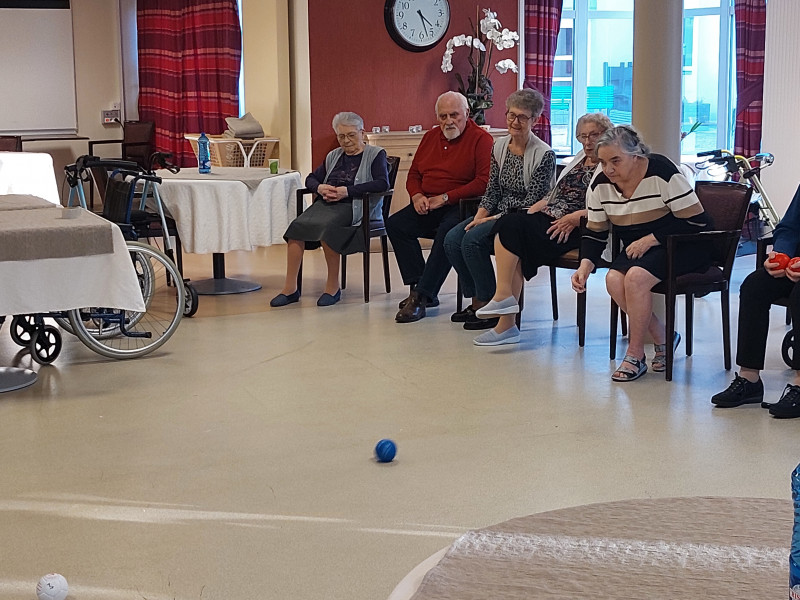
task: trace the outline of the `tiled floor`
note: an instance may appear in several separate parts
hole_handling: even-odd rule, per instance
[[[363,304],[359,260],[351,266],[351,283],[339,305],[322,309],[314,304],[322,288],[323,259],[317,251],[307,258],[305,295],[300,303],[279,310],[266,307],[283,282],[283,247],[228,255],[228,274],[243,274],[264,283],[264,290],[239,296],[203,297],[197,317],[183,322],[173,339],[157,354],[123,363],[102,359],[68,336],[63,354],[51,367],[39,368],[39,383],[25,390],[0,395],[0,598],[31,598],[38,576],[54,570],[69,578],[74,598],[171,600],[308,599],[377,600],[385,598],[410,569],[464,531],[538,511],[616,499],[699,495],[789,498],[789,474],[800,459],[800,421],[776,421],[758,406],[713,410],[708,399],[733,377],[722,366],[718,300],[714,296],[696,300],[696,350],[690,359],[680,349],[673,383],[652,372],[636,383],[615,384],[608,379],[615,363],[608,360],[608,300],[599,274],[590,279],[588,336],[585,348],[579,349],[568,272],[560,272],[561,320],[552,322],[545,273],[528,284],[521,345],[496,349],[473,347],[470,334],[448,321],[455,304],[455,279],[449,279],[439,308],[419,324],[395,325],[396,303],[406,295],[395,269],[393,294],[383,293],[379,260],[374,260],[372,302]],[[775,311],[766,378],[767,395],[777,398],[788,375],[776,349],[785,329],[782,310]],[[32,361],[11,342],[6,325],[0,332],[0,364],[28,366]],[[373,445],[384,436],[398,441],[398,460],[379,466],[372,459]],[[210,256],[187,257],[188,273],[195,280],[211,274]],[[753,267],[753,256],[738,259],[737,282]]]

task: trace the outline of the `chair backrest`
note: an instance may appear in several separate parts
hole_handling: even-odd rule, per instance
[[[714,242],[711,249],[712,259],[715,265],[721,268],[728,278],[732,268],[740,235],[751,199],[753,188],[739,183],[729,182],[699,181],[696,185],[696,193],[711,222],[711,230],[732,232],[731,234]]]
[[[17,152],[22,152],[22,140],[21,136],[3,135],[0,138],[0,151]]]
[[[744,221],[750,202],[752,194],[752,187],[743,184],[731,182],[698,181],[695,188],[696,194],[711,222],[712,230],[740,231],[744,225]]]
[[[122,159],[135,162],[144,168],[148,167],[148,162],[149,158],[155,151],[155,126],[154,122],[144,121],[126,121],[123,125]]]
[[[399,168],[400,157],[394,156],[387,156],[387,161],[389,184],[389,189],[394,189]],[[382,197],[382,213],[384,222],[388,219],[391,207],[391,203],[392,195]]]

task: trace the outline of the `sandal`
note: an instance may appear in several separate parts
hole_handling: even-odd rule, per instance
[[[655,355],[651,362],[652,370],[655,372],[662,372],[666,370],[666,344],[654,344]],[[673,341],[673,356],[678,347],[681,340],[681,336],[678,332],[674,332]]]
[[[612,374],[611,379],[617,382],[624,382],[636,380],[647,372],[646,355],[639,359],[631,355],[626,355],[617,370]],[[636,370],[625,367],[625,363],[632,365]]]

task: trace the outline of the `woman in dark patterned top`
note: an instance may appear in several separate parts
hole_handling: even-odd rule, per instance
[[[668,235],[703,231],[708,225],[708,219],[692,187],[677,167],[666,157],[651,153],[632,126],[622,125],[608,131],[597,141],[596,151],[602,170],[596,174],[587,193],[588,224],[581,245],[582,264],[572,277],[572,285],[576,292],[584,292],[587,278],[597,263],[606,244],[610,223],[624,244],[624,250],[613,260],[606,277],[606,286],[613,299],[629,317],[628,348],[623,361],[611,377],[615,381],[632,381],[644,374],[647,368],[644,346],[645,336],[649,333],[655,344],[655,354],[652,364],[654,372],[666,369],[666,339],[665,325],[652,311],[652,288],[666,277],[666,257],[665,242]],[[676,275],[705,271],[710,263],[709,253],[699,246],[680,248],[676,257]],[[676,346],[681,338],[677,335],[668,342]]]
[[[563,170],[555,186],[545,198],[531,206],[526,213],[513,213],[503,217],[496,224],[495,253],[497,269],[497,290],[491,302],[478,311],[478,317],[498,318],[495,328],[478,336],[473,343],[482,346],[492,346],[517,343],[520,339],[520,332],[515,323],[515,316],[519,311],[519,298],[524,280],[532,278],[541,266],[578,247],[580,243],[579,224],[581,218],[586,216],[585,197],[588,186],[598,163],[594,153],[595,141],[607,130],[613,126],[607,116],[601,113],[591,113],[578,118],[575,136],[584,147]]]
[[[386,154],[382,148],[366,145],[363,136],[363,119],[353,112],[342,112],[335,116],[332,124],[340,146],[328,154],[324,163],[308,176],[305,183],[306,187],[316,194],[312,205],[298,216],[289,226],[283,238],[287,241],[287,269],[284,287],[270,302],[271,307],[279,307],[298,301],[300,296],[297,286],[297,277],[302,261],[304,249],[314,249],[322,246],[328,271],[324,292],[317,301],[317,306],[331,306],[342,298],[338,283],[340,255],[364,251],[364,239],[356,234],[362,218],[381,219],[381,202],[369,207],[364,207],[364,201],[353,202],[353,195],[386,191],[389,187]]]
[[[493,226],[501,216],[522,207],[529,207],[543,197],[552,186],[555,172],[555,153],[533,133],[532,129],[543,109],[544,99],[538,91],[531,89],[521,89],[510,94],[506,101],[506,113],[509,135],[497,140],[493,148],[488,186],[479,206],[477,214],[452,228],[445,237],[444,246],[449,260],[459,275],[464,295],[472,298],[472,302],[465,310],[452,314],[451,321],[464,323],[464,329],[484,329],[495,325],[495,320],[477,318],[475,311],[486,304],[495,293],[495,279],[491,258],[494,236]]]

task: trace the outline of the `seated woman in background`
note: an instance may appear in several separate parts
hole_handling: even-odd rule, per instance
[[[499,318],[495,328],[476,337],[473,343],[480,346],[491,346],[517,343],[520,339],[520,332],[515,323],[515,316],[519,311],[519,299],[524,281],[536,275],[539,268],[580,245],[579,219],[586,216],[585,201],[586,190],[598,163],[594,153],[596,139],[613,126],[607,115],[593,112],[579,117],[576,128],[576,137],[583,148],[563,170],[555,186],[547,196],[529,208],[526,213],[513,213],[500,218],[495,227],[494,251],[497,269],[497,289],[491,301],[477,312],[480,318]]]
[[[284,236],[287,243],[287,268],[284,288],[269,302],[272,307],[284,306],[298,301],[300,296],[297,286],[297,277],[302,262],[304,249],[315,249],[322,245],[327,267],[327,277],[324,292],[317,301],[317,306],[330,306],[340,301],[339,276],[340,255],[364,251],[364,239],[357,235],[361,218],[380,217],[381,203],[370,207],[366,216],[362,201],[353,203],[352,195],[385,191],[389,187],[386,154],[381,147],[365,145],[363,134],[363,119],[353,112],[339,112],[333,119],[333,126],[340,147],[330,152],[324,163],[306,178],[305,186],[316,194],[313,203],[290,224]]]
[[[588,225],[581,246],[582,262],[572,277],[572,287],[577,292],[585,291],[587,278],[594,268],[606,244],[610,223],[625,247],[613,261],[606,276],[606,287],[612,297],[629,318],[628,347],[623,361],[612,376],[612,380],[624,382],[636,380],[647,371],[644,342],[647,332],[651,335],[655,345],[652,365],[654,372],[666,369],[666,327],[653,312],[651,289],[666,277],[667,265],[665,243],[667,235],[702,231],[708,227],[708,219],[692,187],[678,168],[667,157],[651,153],[632,126],[622,125],[608,131],[596,141],[596,153],[603,171],[596,173],[587,193]],[[708,252],[696,246],[679,248],[676,257],[676,275],[705,271],[711,262]],[[681,337],[676,333],[670,343],[677,347]]]
[[[531,205],[543,197],[552,186],[555,170],[555,155],[550,147],[533,134],[532,129],[542,112],[545,100],[537,90],[521,89],[510,94],[506,101],[506,117],[509,135],[494,141],[488,186],[479,206],[477,214],[452,228],[445,237],[444,245],[447,256],[459,276],[464,296],[472,298],[472,303],[463,310],[452,314],[451,321],[464,323],[464,328],[473,330],[490,328],[496,324],[496,319],[480,319],[475,312],[491,299],[495,291],[495,277],[491,259],[494,235],[493,228],[496,220],[506,213]]]

